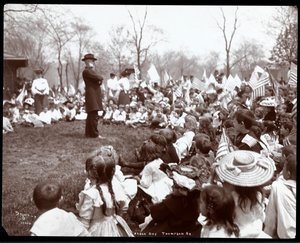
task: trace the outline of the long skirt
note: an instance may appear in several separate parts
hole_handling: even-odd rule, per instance
[[[128,94],[123,91],[121,91],[119,95],[118,105],[125,105],[130,104],[130,98]]]

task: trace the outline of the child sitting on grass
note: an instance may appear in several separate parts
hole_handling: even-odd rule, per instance
[[[49,181],[45,181],[38,184],[34,189],[33,196],[33,200],[35,204],[38,209],[40,214],[34,223],[30,231],[32,236],[89,236],[88,230],[86,230],[81,222],[77,220],[76,216],[72,213],[58,208],[59,201],[62,199],[62,189],[60,185],[54,182]]]
[[[86,184],[85,188],[79,194],[79,201],[76,205],[76,207],[79,212],[80,219],[91,234],[93,236],[133,236],[132,232],[124,219],[120,216],[126,207],[126,203],[127,197],[121,185],[117,180],[113,180],[116,170],[116,166],[118,159],[118,155],[112,146],[102,146],[99,150],[95,150],[86,160],[86,170],[88,174],[88,178],[90,181],[89,185]]]

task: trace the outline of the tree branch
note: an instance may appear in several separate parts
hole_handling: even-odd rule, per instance
[[[237,6],[235,13],[234,28],[230,38],[228,49],[229,50],[230,50],[233,38],[237,28],[237,14],[238,8]]]
[[[217,23],[218,26],[221,30],[223,34],[225,42],[225,49],[227,52],[228,48],[228,44],[226,34],[226,18],[222,8],[220,8],[221,12],[222,12],[223,22],[223,27],[220,26],[218,22]]]
[[[28,6],[31,8],[25,9],[8,9],[4,10],[4,14],[7,14],[9,12],[13,12],[18,13],[22,12],[33,13],[38,9],[38,4],[34,4],[34,6]]]

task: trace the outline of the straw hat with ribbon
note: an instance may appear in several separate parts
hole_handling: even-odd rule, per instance
[[[274,170],[271,162],[267,157],[263,157],[259,154],[255,152],[244,150],[238,150],[230,153],[224,156],[219,162],[216,167],[216,172],[220,179],[225,181],[233,185],[247,187],[251,187],[258,186],[262,185],[271,180],[272,176],[273,178]]]
[[[277,105],[274,97],[269,97],[265,99],[261,101],[260,101],[259,105],[260,103],[260,106],[267,107],[276,107]]]

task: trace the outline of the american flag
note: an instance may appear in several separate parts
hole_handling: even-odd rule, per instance
[[[252,87],[253,91],[252,96],[252,100],[253,100],[257,97],[266,95],[265,94],[265,86],[270,83],[270,80],[268,72],[264,72],[258,80],[253,79],[249,81],[249,85]]]
[[[291,87],[297,87],[297,65],[293,63],[291,63],[289,78],[288,83]]]
[[[221,137],[219,142],[218,149],[216,154],[215,161],[217,162],[226,155],[231,152],[234,151],[234,147],[233,147],[232,143],[226,134],[226,132],[224,128],[223,128]]]
[[[183,93],[182,92],[182,86],[180,85],[174,92],[177,98],[178,97],[182,97]]]
[[[140,73],[139,69],[138,69],[137,65],[134,65],[134,71],[135,81],[138,81],[139,80],[138,76]]]
[[[22,106],[23,104],[24,99],[27,94],[27,90],[25,89],[25,85],[24,83],[22,90],[18,96],[17,97],[16,99]]]
[[[297,101],[296,101],[292,109],[291,116],[293,119],[297,116]]]
[[[198,79],[199,78],[194,77],[192,84],[192,88],[195,89],[199,90],[201,91],[206,89],[206,84],[204,79],[203,81]]]

